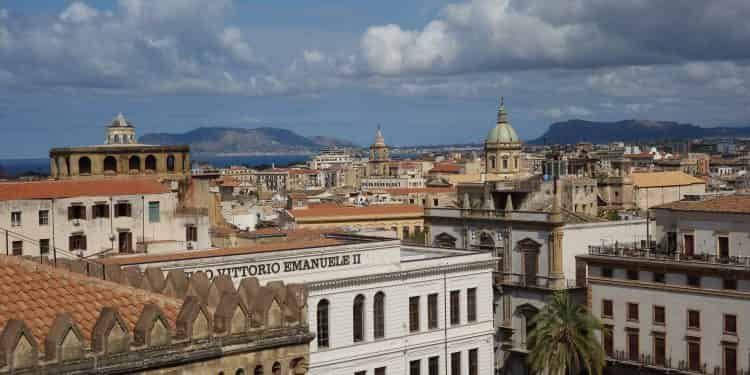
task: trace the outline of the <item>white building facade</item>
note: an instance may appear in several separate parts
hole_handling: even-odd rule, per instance
[[[137,180],[129,182],[110,180],[92,181],[49,181],[0,184],[0,234],[6,239],[0,242],[0,251],[10,255],[64,257],[108,255],[141,251],[158,252],[210,247],[210,238],[208,233],[209,221],[207,214],[178,208],[177,193],[171,191],[155,180]]]
[[[401,246],[399,241],[345,235],[340,244],[315,247],[313,242],[302,248],[243,252],[233,249],[231,254],[217,250],[206,251],[204,256],[183,256],[179,255],[126,258],[120,264],[142,267],[159,267],[165,272],[171,269],[182,269],[189,273],[204,271],[209,278],[226,273],[238,284],[243,277],[256,276],[262,284],[280,279],[287,283],[305,283],[308,289],[308,324],[317,337],[310,345],[310,374],[331,375],[399,374],[458,375],[494,375],[493,270],[496,262],[490,253],[484,252]]]

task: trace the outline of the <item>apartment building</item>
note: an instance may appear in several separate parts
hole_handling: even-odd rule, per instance
[[[211,246],[208,231],[209,221],[207,213],[197,209],[179,208],[177,194],[154,179],[134,178],[126,182],[117,179],[22,182],[0,183],[0,235],[5,238],[0,243],[0,251],[8,255],[49,256],[90,256],[149,251],[153,252],[174,251],[189,248],[205,248]]]
[[[750,325],[746,324],[750,310],[750,233],[750,195],[732,195],[674,202],[654,208],[656,226],[652,246],[641,243],[589,247],[589,254],[578,256],[579,270],[588,270],[589,305],[593,313],[604,321],[609,330],[600,337],[609,357],[612,373],[626,373],[637,368],[647,368],[649,373],[694,373],[727,375],[744,374],[750,367],[747,354],[750,347],[744,339],[750,336]]]

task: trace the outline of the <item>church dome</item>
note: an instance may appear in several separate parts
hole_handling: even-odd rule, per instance
[[[486,143],[520,143],[520,140],[516,132],[507,120],[507,114],[505,110],[503,101],[501,98],[501,103],[498,112],[498,118],[496,126],[489,132],[486,139]]]

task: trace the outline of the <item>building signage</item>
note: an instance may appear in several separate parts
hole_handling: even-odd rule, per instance
[[[303,271],[312,271],[322,269],[361,264],[361,254],[352,254],[350,255],[339,255],[323,257],[292,260],[254,264],[237,265],[213,269],[209,269],[203,270],[208,278],[212,280],[215,276],[222,275],[227,275],[233,278],[242,278],[255,276],[272,275],[280,273],[285,273]],[[188,277],[196,271],[185,271]]]

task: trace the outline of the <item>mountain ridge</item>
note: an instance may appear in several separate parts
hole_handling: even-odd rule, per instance
[[[245,128],[227,127],[214,127],[204,126],[182,133],[153,133],[145,134],[139,138],[140,143],[169,145],[180,144],[188,144],[193,152],[204,153],[283,153],[316,152],[325,147],[335,146],[349,148],[358,146],[350,141],[333,137],[321,136],[306,137],[287,129],[271,127]]]
[[[565,121],[553,123],[543,135],[527,143],[539,145],[547,143],[568,144],[574,144],[579,142],[606,143],[617,141],[628,142],[635,142],[667,140],[686,140],[700,138],[725,137],[750,136],[750,127],[703,127],[689,123],[681,123],[673,121],[657,121],[634,119],[607,122],[599,121],[590,121],[578,119],[572,119]]]

